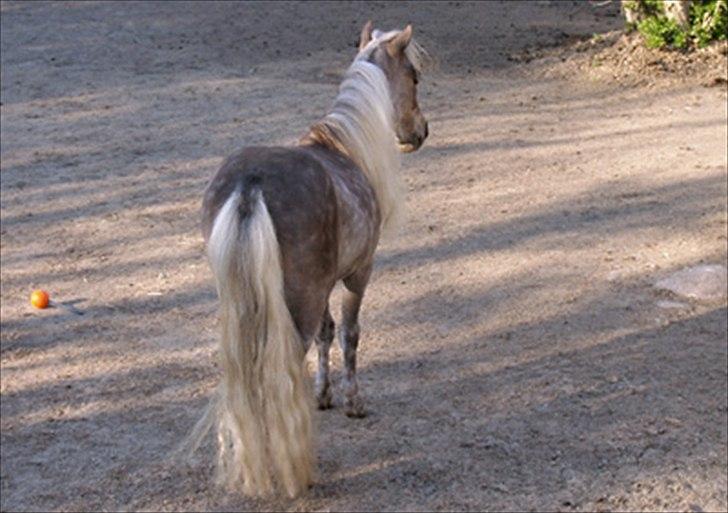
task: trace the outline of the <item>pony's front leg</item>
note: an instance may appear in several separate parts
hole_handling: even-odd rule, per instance
[[[316,397],[319,409],[327,409],[332,407],[332,395],[329,378],[329,352],[334,337],[335,327],[334,321],[327,305],[316,339],[316,344],[318,352],[318,367],[315,380],[315,389]]]
[[[356,354],[359,338],[359,331],[358,316],[365,289],[371,272],[371,266],[360,273],[356,273],[344,280],[345,287],[342,305],[342,322],[339,339],[343,354],[345,367],[343,385],[345,400],[344,404],[346,416],[360,418],[366,416],[363,402],[358,393],[358,385],[356,375]]]

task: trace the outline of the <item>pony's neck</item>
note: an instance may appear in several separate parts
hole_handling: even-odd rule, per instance
[[[397,222],[402,196],[399,180],[399,157],[394,130],[393,108],[385,75],[377,65],[358,57],[347,71],[331,110],[323,119],[313,125],[308,133],[300,142],[304,145],[318,144],[346,155],[360,167],[374,189],[382,218],[382,227],[385,232],[391,230]]]

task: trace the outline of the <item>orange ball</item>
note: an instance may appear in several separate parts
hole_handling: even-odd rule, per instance
[[[37,308],[42,309],[46,308],[49,304],[50,300],[49,295],[46,291],[38,289],[32,292],[30,300],[32,305]]]

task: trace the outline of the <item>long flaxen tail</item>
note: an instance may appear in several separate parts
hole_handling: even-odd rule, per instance
[[[243,192],[237,189],[226,202],[216,217],[208,244],[209,261],[216,280],[222,329],[220,355],[223,376],[217,399],[208,416],[217,419],[219,448],[218,478],[225,484],[241,488],[247,495],[265,495],[279,487],[292,497],[306,489],[313,479],[314,462],[311,396],[304,359],[304,348],[284,299],[283,278],[279,247],[271,217],[260,192],[256,190]],[[249,202],[247,208],[241,208],[241,202]]]

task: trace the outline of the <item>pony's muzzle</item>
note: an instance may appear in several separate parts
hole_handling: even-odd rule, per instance
[[[401,152],[408,153],[418,150],[422,145],[429,134],[428,123],[423,120],[418,130],[415,130],[406,140],[398,139],[398,146]]]

